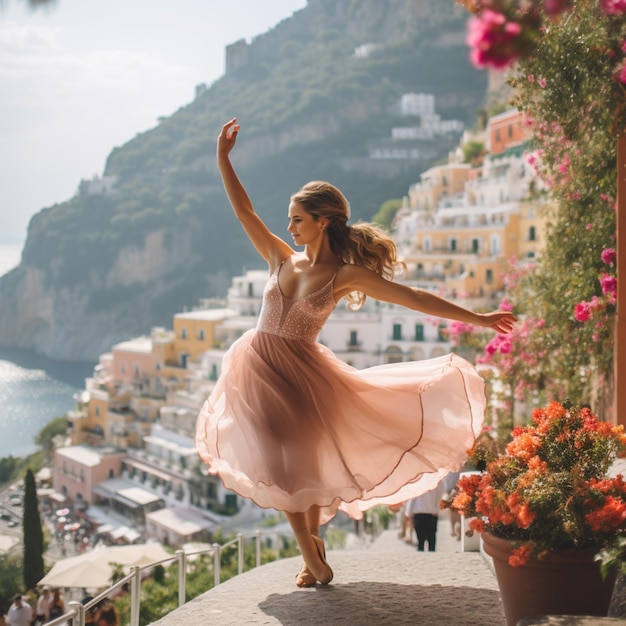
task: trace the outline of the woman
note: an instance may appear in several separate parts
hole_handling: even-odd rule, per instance
[[[509,332],[516,318],[510,312],[474,313],[422,290],[391,281],[399,264],[393,239],[371,224],[348,224],[349,205],[339,190],[326,182],[312,181],[291,197],[288,230],[301,253],[270,232],[256,212],[231,163],[229,158],[241,127],[233,119],[223,126],[217,142],[217,160],[227,196],[249,239],[268,264],[270,274],[257,327],[243,335],[224,355],[222,374],[198,417],[196,442],[200,456],[227,487],[263,507],[284,510],[305,561],[295,580],[300,587],[329,583],[334,575],[325,558],[324,543],[318,535],[320,526],[341,509],[358,520],[364,510],[380,503],[395,504],[430,490],[450,471],[460,467],[482,423],[485,400],[482,380],[469,363],[453,355],[427,361],[379,366],[359,371],[338,360],[331,351],[316,342],[318,332],[340,299],[347,299],[349,308],[358,309],[367,296],[427,313],[489,327],[499,332]]]

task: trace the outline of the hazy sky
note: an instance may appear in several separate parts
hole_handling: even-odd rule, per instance
[[[0,243],[24,241],[29,218],[40,209],[73,197],[81,179],[102,174],[110,150],[157,124],[157,117],[170,115],[193,99],[196,84],[211,83],[224,73],[224,47],[242,38],[249,39],[265,32],[306,5],[306,0],[57,0],[52,8],[29,10],[24,0],[0,0]]]

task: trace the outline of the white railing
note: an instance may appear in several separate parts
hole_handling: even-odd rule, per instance
[[[140,607],[141,571],[163,564],[178,561],[178,607],[186,604],[186,565],[188,557],[208,553],[213,555],[214,588],[221,583],[221,555],[227,549],[236,546],[238,553],[238,570],[237,575],[243,573],[244,561],[244,535],[239,533],[236,538],[222,545],[215,543],[210,547],[191,552],[178,550],[170,557],[141,566],[131,566],[130,571],[127,575],[83,605],[81,602],[74,601],[68,602],[68,610],[61,616],[46,623],[46,626],[59,626],[71,620],[72,626],[85,626],[85,618],[88,611],[126,585],[130,586],[131,601],[130,606],[130,626],[139,626]],[[261,538],[268,535],[276,537],[276,559],[280,559],[280,533],[263,533],[258,530],[248,537],[255,537],[256,549],[256,567],[261,566]]]

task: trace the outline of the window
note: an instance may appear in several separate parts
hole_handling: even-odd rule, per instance
[[[134,369],[134,375],[137,376],[139,375],[140,371],[139,365],[135,364]]]
[[[478,238],[473,238],[472,241],[472,253],[477,254],[479,251],[480,246],[480,242]]]
[[[402,340],[402,325],[400,324],[393,324],[393,340]]]
[[[493,270],[491,269],[487,269],[486,272],[485,277],[486,283],[491,284],[493,281]]]
[[[423,248],[425,252],[430,252],[431,250],[431,241],[430,237],[425,237],[423,243]]]
[[[254,295],[253,283],[249,282],[251,283],[248,283],[248,297],[253,297]]]
[[[508,137],[511,138],[513,137],[513,127],[514,126],[510,125],[508,127]]]
[[[359,342],[358,341],[358,331],[354,330],[351,330],[350,332],[349,345],[352,346],[357,346]]]
[[[529,227],[528,236],[528,240],[531,241],[536,241],[536,230],[535,226],[531,226]]]
[[[218,377],[217,366],[216,364],[211,364],[211,368],[209,378],[211,381],[215,381]]]
[[[205,339],[205,331],[204,329],[200,329],[198,332],[198,338],[201,342],[202,341]]]
[[[108,477],[111,479],[115,477],[114,470],[112,468],[108,470]]]
[[[423,341],[424,339],[424,325],[422,324],[416,324],[415,329],[415,340],[418,341]]]
[[[450,247],[450,251],[455,252],[457,249],[457,241],[455,238],[451,238],[449,242]]]
[[[495,138],[497,142],[500,142],[501,140],[500,129],[496,129],[495,134]]]
[[[101,407],[97,406],[95,408],[95,416],[98,417],[100,416],[100,408]]]
[[[449,339],[446,335],[446,326],[441,324],[438,328],[438,341],[446,341]]]
[[[182,339],[186,339],[187,337],[187,330],[186,328],[182,328],[181,330],[181,334],[180,335]]]

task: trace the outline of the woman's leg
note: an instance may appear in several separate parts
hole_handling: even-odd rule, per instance
[[[307,570],[315,579],[323,584],[327,584],[333,579],[333,573],[325,558],[323,541],[318,537],[312,534],[309,525],[308,527],[309,519],[306,513],[285,513],[302,554]],[[316,517],[312,512],[310,518],[313,523],[317,520],[317,531],[319,531],[319,510]],[[302,569],[299,576],[305,572]],[[302,584],[301,586],[309,586]]]

